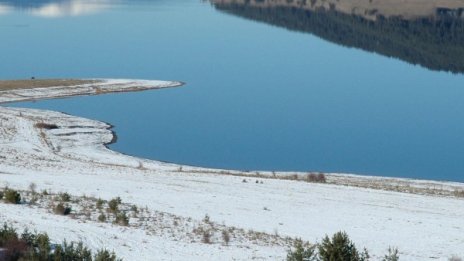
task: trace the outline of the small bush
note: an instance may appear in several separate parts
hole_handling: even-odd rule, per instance
[[[106,217],[102,212],[98,217],[98,221],[101,222],[105,222],[106,221]]]
[[[0,228],[0,247],[2,247],[9,241],[18,239],[18,236],[15,229],[13,227],[9,226],[8,226],[5,222],[2,228]]]
[[[37,192],[36,191],[37,185],[36,184],[32,182],[31,184],[30,182],[29,189],[33,195]]]
[[[53,209],[53,212],[58,215],[69,215],[72,209],[68,206],[66,206],[62,203],[58,203]]]
[[[60,192],[59,197],[62,202],[67,202],[71,201],[71,197],[70,194],[66,193],[61,193]]]
[[[202,243],[209,244],[211,244],[211,235],[210,231],[206,230],[204,230],[202,234]]]
[[[464,197],[464,190],[456,190],[452,193],[457,197]]]
[[[222,238],[225,244],[225,245],[229,245],[230,240],[230,236],[228,231],[224,229],[223,231],[222,229]]]
[[[137,206],[133,205],[132,207],[131,205],[131,211],[135,212],[133,213],[138,213],[139,212]]]
[[[4,200],[8,203],[15,204],[19,204],[21,201],[21,195],[15,190],[6,188],[3,194]]]
[[[203,222],[207,224],[211,223],[211,220],[208,214],[207,213],[203,219]]]
[[[96,208],[98,209],[102,209],[104,202],[105,201],[99,198],[96,202]]]
[[[318,183],[326,183],[326,178],[324,174],[322,173],[317,174],[313,173],[311,173],[306,176],[306,180],[307,182]]]
[[[117,259],[117,258],[114,252],[111,252],[111,253],[107,250],[106,249],[102,249],[97,252],[94,258],[94,261],[119,261],[123,259]]]
[[[399,252],[397,248],[389,247],[388,252],[384,257],[382,260],[383,261],[399,261]]]
[[[338,232],[333,235],[331,240],[327,235],[323,240],[321,244],[318,247],[319,254],[322,261],[344,260],[357,261],[362,261],[369,260],[369,255],[366,249],[361,253],[357,250],[354,243],[349,239],[348,235],[344,232]]]
[[[287,178],[287,179],[294,180],[298,180],[298,175],[296,174],[291,174],[293,175],[289,175]]]
[[[117,214],[115,219],[114,223],[122,226],[128,226],[129,222],[129,220],[125,212],[121,212]]]
[[[287,252],[287,261],[317,261],[316,246],[311,246],[307,243],[304,244],[302,240],[301,239],[297,239],[294,244],[294,247]]]
[[[4,195],[3,191],[0,191],[0,200],[2,200]]]
[[[66,261],[69,260],[92,260],[92,255],[91,251],[80,242],[76,244],[72,241],[69,245],[65,240],[62,245],[57,246],[54,252],[54,260]]]
[[[115,198],[111,199],[108,203],[109,208],[109,212],[115,213],[118,212],[119,206],[122,202],[120,197]]]
[[[449,257],[449,261],[463,261],[463,259],[455,255],[453,255],[450,259]]]

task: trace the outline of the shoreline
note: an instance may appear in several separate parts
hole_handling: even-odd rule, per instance
[[[464,182],[440,180],[435,180],[412,178],[365,175],[353,173],[346,173],[287,171],[271,171],[249,170],[221,169],[198,166],[184,165],[173,162],[139,158],[142,160],[151,160],[166,164],[184,168],[184,172],[192,171],[200,173],[220,175],[229,175],[247,177],[257,177],[271,179],[281,179],[303,181],[308,174],[317,174],[322,173],[326,176],[328,184],[366,188],[417,194],[430,195],[436,195],[456,197],[464,197]],[[62,86],[54,85],[47,87],[11,89],[7,90],[0,90],[0,106],[7,104],[20,102],[55,99],[71,98],[77,96],[91,96],[114,93],[134,92],[167,88],[183,87],[186,83],[178,81],[138,80],[130,79],[72,79],[69,81],[82,81],[84,84]],[[106,122],[100,121],[108,125],[108,129],[111,133],[113,138],[108,142],[102,143],[108,150],[123,155],[136,158],[138,157],[113,150],[108,147],[112,144],[116,143],[118,138],[117,133],[113,131],[114,125]],[[66,80],[60,79],[46,80],[47,81],[59,83]],[[21,80],[26,84],[31,80]]]
[[[0,106],[0,187],[8,186],[25,192],[33,182],[39,191],[45,190],[56,194],[63,192],[82,198],[101,198],[107,200],[119,196],[123,201],[162,215],[174,215],[166,222],[175,230],[174,219],[189,220],[184,227],[187,232],[195,229],[190,225],[202,220],[206,215],[218,224],[281,237],[299,237],[310,242],[318,242],[325,235],[345,230],[357,245],[366,247],[375,260],[382,257],[390,244],[400,248],[401,258],[408,260],[424,260],[433,257],[445,259],[453,254],[464,256],[464,242],[460,237],[464,231],[464,210],[463,199],[452,194],[457,190],[464,190],[463,183],[327,173],[325,184],[304,182],[308,172],[248,172],[187,166],[134,157],[110,150],[105,145],[114,140],[111,124],[48,110],[13,108]],[[61,242],[63,238],[81,239],[98,249],[108,243],[119,256],[129,260],[142,260],[165,253],[162,257],[169,259],[178,251],[182,251],[184,259],[193,253],[192,260],[204,260],[218,258],[248,260],[254,258],[277,260],[284,259],[288,246],[280,245],[264,246],[249,239],[234,239],[226,248],[218,240],[209,245],[198,242],[180,241],[187,250],[178,247],[177,236],[172,237],[169,227],[157,233],[148,228],[134,226],[123,228],[110,224],[97,223],[94,219],[81,221],[55,215],[45,208],[49,204],[44,202],[41,207],[33,205],[19,206],[0,204],[0,219],[14,221],[18,227],[50,231],[51,239]],[[119,91],[141,83],[135,80],[126,80],[117,86]],[[164,82],[152,81],[153,87],[172,86],[181,82]],[[121,233],[127,241],[111,239]],[[51,91],[48,98],[54,97],[58,92]],[[46,95],[47,91],[42,89],[40,96]],[[76,94],[80,88],[74,88],[72,94]],[[144,88],[151,88],[146,80]],[[31,91],[28,98],[38,92]],[[160,249],[152,248],[160,243]]]

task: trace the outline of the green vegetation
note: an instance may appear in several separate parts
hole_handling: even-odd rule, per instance
[[[287,261],[367,261],[370,257],[367,250],[359,251],[349,237],[345,232],[337,232],[331,237],[325,236],[321,243],[314,245],[308,243],[301,240],[296,240],[293,248],[288,251],[287,256]],[[390,246],[387,253],[382,260],[385,261],[399,261],[399,253],[397,248],[391,248]]]
[[[6,203],[17,204],[19,204],[21,201],[21,197],[20,193],[15,190],[7,188],[6,187],[3,193],[2,192],[2,197]]]
[[[300,239],[295,241],[294,246],[294,250],[292,251],[288,251],[287,256],[287,261],[315,261],[319,259],[317,259],[316,246],[312,246],[307,243],[302,243],[304,242]]]
[[[100,250],[94,255],[92,253],[88,248],[84,246],[82,242],[76,243],[72,242],[68,244],[66,241],[59,245],[54,246],[54,250],[52,251],[52,245],[47,234],[43,233],[32,233],[26,230],[20,235],[19,235],[13,227],[9,226],[5,223],[1,229],[0,227],[0,248],[4,249],[2,260],[13,261],[48,261],[52,260],[57,261],[111,261],[122,260],[117,258],[115,254],[104,249]]]
[[[119,206],[122,202],[121,198],[119,197],[111,199],[108,203],[108,212],[114,213],[118,212]]]
[[[343,260],[352,261],[362,261],[369,260],[369,255],[366,249],[360,253],[357,249],[354,243],[349,239],[348,235],[344,232],[337,232],[330,239],[327,235],[323,240],[322,243],[318,245],[318,249],[320,257],[320,260],[325,261]]]

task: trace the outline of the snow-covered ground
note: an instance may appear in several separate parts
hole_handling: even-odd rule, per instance
[[[384,255],[389,246],[399,247],[402,260],[446,260],[453,255],[464,257],[464,198],[452,196],[455,191],[464,190],[464,184],[335,174],[327,175],[328,185],[282,179],[289,173],[244,172],[207,169],[170,164],[128,156],[107,149],[104,144],[113,141],[113,135],[108,124],[51,111],[0,107],[0,187],[7,186],[26,191],[31,183],[36,183],[38,191],[46,189],[53,193],[67,192],[75,196],[87,196],[108,200],[119,195],[125,203],[136,205],[149,211],[166,213],[176,219],[200,222],[207,214],[213,222],[225,228],[232,227],[262,232],[267,236],[298,237],[311,242],[320,241],[323,236],[345,230],[359,247],[365,246],[376,260]],[[108,247],[126,260],[281,260],[285,258],[288,245],[280,243],[265,244],[258,239],[244,238],[232,239],[227,247],[218,237],[210,244],[173,237],[164,232],[152,233],[144,226],[123,227],[91,220],[84,220],[55,215],[48,209],[35,206],[0,204],[0,221],[14,221],[18,228],[28,227],[48,232],[53,240],[81,240],[92,248]],[[33,90],[0,92],[0,101],[5,102],[27,99],[49,98],[92,93],[88,86],[75,86],[67,93],[66,88]],[[131,90],[177,86],[177,82],[108,81],[105,92]],[[404,193],[390,190],[408,191]],[[302,177],[305,173],[296,173]]]

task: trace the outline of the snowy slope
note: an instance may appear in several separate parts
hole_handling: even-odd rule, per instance
[[[359,247],[365,246],[376,260],[385,254],[389,246],[398,246],[403,260],[445,260],[454,254],[464,257],[464,199],[450,196],[454,190],[464,188],[463,184],[457,183],[364,177],[349,175],[328,175],[328,179],[332,184],[318,184],[274,178],[284,176],[289,173],[261,173],[259,178],[255,173],[205,169],[164,163],[127,156],[107,149],[104,145],[114,139],[109,124],[50,111],[0,107],[0,185],[26,190],[33,181],[39,190],[47,189],[53,192],[67,192],[76,196],[83,195],[106,199],[119,196],[126,202],[155,211],[165,212],[181,218],[200,220],[207,214],[213,221],[228,227],[234,227],[292,237],[300,237],[311,242],[318,242],[324,236],[344,229]],[[268,246],[248,240],[239,240],[226,247],[220,242],[209,243],[177,241],[163,234],[152,235],[142,227],[123,227],[91,221],[85,222],[55,215],[41,208],[0,204],[0,220],[15,220],[17,227],[39,228],[47,231],[54,240],[58,241],[64,238],[83,241],[97,248],[104,246],[115,250],[118,255],[128,260],[246,260],[254,259],[281,260],[285,258],[287,246],[281,245]],[[11,101],[26,96],[30,99],[40,98],[71,95],[63,90],[44,90],[23,93],[16,98],[11,92],[0,98],[4,101]],[[426,188],[419,192],[427,195],[366,188],[371,184],[391,183],[395,186]],[[138,83],[119,82],[116,91],[124,91],[124,86],[133,89]],[[434,191],[438,186],[445,196],[434,195],[423,191]],[[156,88],[161,85],[145,82],[144,88]],[[38,128],[36,123],[45,123],[56,128]],[[88,89],[82,87],[82,94],[88,94]],[[72,95],[80,94],[74,88]],[[163,83],[165,87],[177,85]]]

